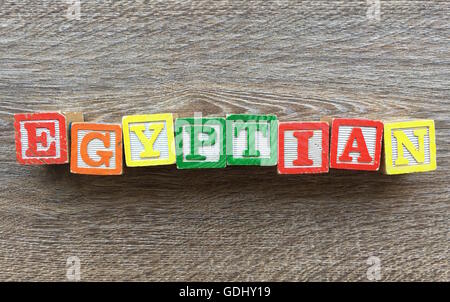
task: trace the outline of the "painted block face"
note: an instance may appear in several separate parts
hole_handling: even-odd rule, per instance
[[[56,112],[48,113],[17,114],[14,116],[15,122],[14,124],[15,128],[16,152],[17,161],[21,164],[33,165],[56,164],[63,164],[68,163],[68,141],[66,127],[66,119],[63,114]]]
[[[173,114],[150,114],[146,115],[125,116],[122,121],[123,126],[125,153],[125,157],[127,166],[132,167],[166,165],[174,164],[176,160],[174,139]]]
[[[329,149],[329,126],[327,122],[283,122],[279,124],[278,139],[278,173],[283,174],[323,173],[329,172],[329,161],[328,157]]]
[[[272,166],[277,164],[277,146],[278,124],[276,116],[272,115],[256,115],[234,114],[228,116],[226,121],[227,145],[227,161],[228,165],[249,165]]]
[[[386,174],[398,174],[431,171],[437,168],[436,159],[435,127],[433,120],[415,120],[417,121],[393,122],[384,123],[384,168]]]
[[[383,129],[383,123],[379,121],[359,119],[332,119],[332,129],[330,155],[330,167],[338,169],[362,170],[375,171],[380,169],[381,148]]]
[[[226,130],[224,118],[177,118],[175,124],[176,152],[177,158],[176,162],[179,169],[206,168],[222,168],[226,167]]]
[[[120,125],[108,124],[84,123],[73,123],[71,129],[71,137],[72,141],[71,150],[71,172],[78,174],[105,175],[121,175],[123,171],[122,134],[122,129]]]

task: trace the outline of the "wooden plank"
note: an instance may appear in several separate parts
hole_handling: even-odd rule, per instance
[[[62,1],[25,1],[0,1],[0,42],[3,50],[0,59],[0,280],[66,280],[67,260],[71,255],[80,258],[82,280],[233,281],[368,280],[369,256],[380,258],[381,281],[433,280],[448,281],[448,231],[450,159],[450,133],[448,23],[450,1],[381,1],[380,21],[367,17],[368,5],[366,0],[356,1],[81,1],[80,20],[66,18],[69,5]],[[391,177],[372,172],[335,170],[319,175],[276,175],[276,167],[229,167],[225,169],[177,170],[174,165],[126,170],[124,177],[95,177],[71,174],[66,166],[23,167],[15,163],[13,113],[45,111],[83,111],[87,120],[117,123],[125,115],[167,112],[188,116],[199,110],[205,116],[224,116],[229,113],[274,114],[282,121],[318,120],[322,115],[367,118],[406,117],[435,120],[438,170],[432,172],[407,174]]]

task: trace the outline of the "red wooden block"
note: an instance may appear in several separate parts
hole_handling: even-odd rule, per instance
[[[33,165],[54,164],[63,164],[68,163],[68,138],[66,129],[66,117],[62,114],[58,112],[50,112],[46,113],[15,114],[14,120],[16,147],[16,153],[17,161],[21,164]]]
[[[279,140],[278,145],[278,173],[283,174],[325,173],[329,172],[329,160],[328,156],[329,150],[329,126],[327,122],[280,122],[279,127],[278,136]]]
[[[337,118],[332,120],[331,148],[330,151],[330,167],[337,169],[364,170],[373,171],[377,171],[380,166],[381,149],[383,130],[383,124],[381,121],[362,119],[351,119]]]

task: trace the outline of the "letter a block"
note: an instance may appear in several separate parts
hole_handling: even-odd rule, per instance
[[[227,139],[227,163],[230,165],[249,165],[272,166],[277,164],[277,144],[278,124],[276,116],[272,115],[256,115],[232,114],[227,117],[226,125]]]
[[[47,113],[16,114],[14,117],[15,121],[16,153],[17,161],[21,164],[32,165],[55,164],[63,164],[68,163],[68,141],[66,119],[64,115],[58,112],[50,112]]]
[[[384,126],[384,172],[387,174],[398,174],[431,171],[437,168],[436,159],[435,127],[433,120],[412,120],[414,121],[392,122],[386,122]]]
[[[339,119],[332,119],[331,149],[330,147],[330,167],[337,169],[363,170],[374,171],[379,170],[380,164],[383,127],[383,123],[379,121],[360,119]]]
[[[103,175],[121,175],[123,171],[122,134],[122,130],[120,125],[110,124],[82,123],[73,123],[71,130],[72,145],[71,146],[71,172],[78,174]]]
[[[177,118],[175,124],[175,132],[177,159],[177,167],[180,169],[205,168],[222,168],[226,167],[226,130],[224,118]]]
[[[329,172],[329,124],[326,122],[279,122],[278,161],[278,174],[324,173]]]
[[[124,116],[122,122],[123,126],[125,153],[125,157],[127,166],[132,167],[164,165],[174,164],[176,162],[174,138],[173,118],[173,114],[151,114],[147,115]]]

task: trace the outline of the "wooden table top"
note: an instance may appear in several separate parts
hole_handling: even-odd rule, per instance
[[[0,1],[0,280],[66,280],[67,258],[73,256],[80,258],[81,280],[213,281],[242,281],[369,280],[373,264],[370,257],[377,257],[382,280],[425,280],[448,281],[450,94],[449,23],[450,1],[381,1],[379,21],[367,1],[119,1],[81,1],[79,18],[65,1]],[[224,115],[228,113],[273,113],[283,120],[317,120],[324,116],[393,118],[403,116],[435,119],[436,125],[438,170],[431,173],[389,176],[376,173],[333,170],[327,175],[278,176],[275,167],[233,167],[220,170],[177,170],[175,166],[126,169],[123,177],[95,177],[70,174],[68,166],[24,167],[15,163],[13,113],[59,109],[85,112],[87,121],[118,122],[126,114],[171,112],[186,115],[201,111],[205,115]]]

